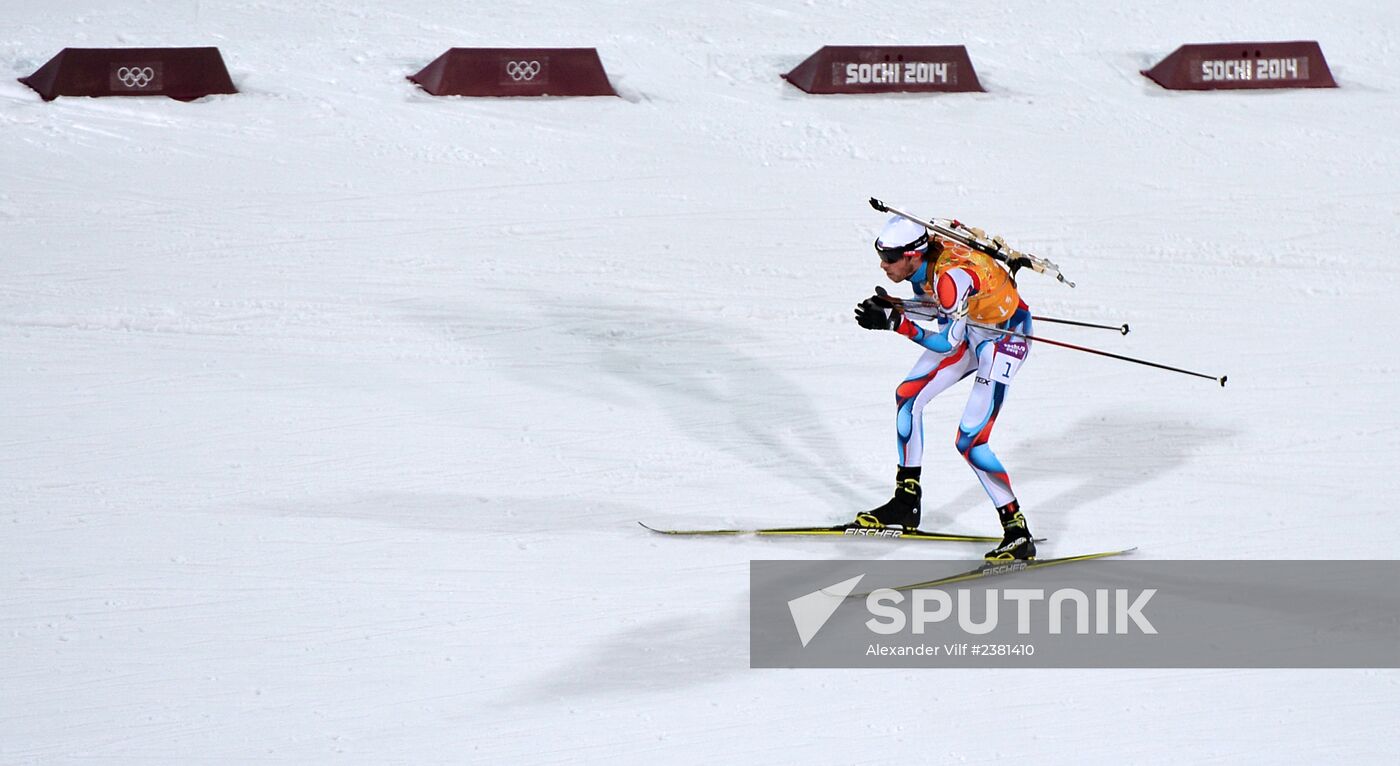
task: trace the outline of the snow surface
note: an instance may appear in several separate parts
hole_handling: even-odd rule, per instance
[[[185,104],[161,99],[61,99],[50,104],[7,76],[0,93],[0,763],[392,762],[837,763],[978,762],[1395,762],[1400,674],[1390,671],[758,671],[747,669],[747,571],[750,558],[957,558],[968,548],[811,540],[676,540],[635,527],[831,523],[887,497],[893,473],[892,390],[918,353],[903,339],[856,328],[849,307],[882,280],[868,244],[881,223],[867,195],[980,225],[1061,263],[1077,290],[1029,274],[1023,292],[1037,312],[1133,325],[1131,336],[1041,325],[1042,334],[1229,376],[1227,387],[1041,345],[1024,366],[993,439],[1049,556],[1135,543],[1148,558],[1392,558],[1399,529],[1398,354],[1389,328],[1400,205],[1400,5],[1368,1],[1115,3],[599,2],[124,2],[5,0],[0,58],[14,77],[30,73],[64,46],[219,45],[242,94]],[[404,80],[448,46],[596,45],[622,99],[436,100]],[[814,98],[778,79],[823,43],[966,44],[987,94]],[[1201,94],[1164,92],[1138,74],[1182,42],[1319,39],[1341,89]],[[992,508],[951,445],[963,387],[930,405],[925,527],[993,531]]]

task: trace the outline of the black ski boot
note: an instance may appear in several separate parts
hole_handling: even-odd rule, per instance
[[[919,481],[921,470],[920,466],[900,466],[897,473],[896,486],[893,496],[888,502],[874,509],[858,514],[854,522],[855,526],[875,528],[897,525],[906,530],[916,529],[920,523],[921,509],[921,489]]]
[[[1004,538],[1000,545],[984,555],[985,560],[991,562],[1026,560],[1034,560],[1036,553],[1036,546],[1017,501],[1013,501],[997,509],[1004,531]]]

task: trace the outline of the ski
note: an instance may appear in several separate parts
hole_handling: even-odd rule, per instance
[[[1000,542],[1003,538],[985,536],[888,528],[871,528],[849,525],[749,529],[672,530],[655,528],[639,521],[638,524],[649,531],[661,534],[679,536],[736,536],[745,535],[768,536],[832,536],[934,541],[968,542],[973,543]]]
[[[990,577],[999,576],[1077,562],[1112,557],[1127,554],[1136,550],[1135,546],[1124,549],[1045,559],[987,562],[969,571],[932,580],[888,588],[888,590],[903,591],[936,587]],[[871,591],[860,593],[851,593],[848,598],[867,597]]]

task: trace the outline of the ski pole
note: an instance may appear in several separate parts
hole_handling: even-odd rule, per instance
[[[1021,333],[1006,329],[967,320],[968,325],[977,327],[991,331],[1015,336],[1036,342],[1040,342],[1147,366],[1216,381],[1224,388],[1228,376],[1215,376],[1183,369],[1135,358],[1077,345]]]
[[[998,333],[1010,335],[1062,347],[1197,377],[1214,380],[1224,387],[1228,376],[1214,376],[1091,348],[1022,333],[965,319],[967,325]],[[930,319],[937,316],[927,302],[902,299],[889,294],[880,286],[876,290],[878,296],[906,313],[928,314]]]
[[[1125,323],[1119,326],[1115,326],[1090,323],[1073,320],[1060,319],[1033,315],[1032,320],[1038,322],[1045,322],[1117,331],[1124,335],[1129,333],[1129,325]]]
[[[1124,336],[1130,332],[1129,324],[1125,323],[1117,326],[1091,323],[1081,321],[1046,317],[1033,314],[1032,319],[1038,322],[1046,322],[1117,331]],[[899,300],[905,305],[913,305],[921,307],[929,307],[929,311],[933,313],[934,302],[918,298],[904,298]],[[882,288],[878,288],[878,293],[888,298],[893,298]]]

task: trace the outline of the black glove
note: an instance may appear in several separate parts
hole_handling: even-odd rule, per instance
[[[898,299],[893,298],[882,286],[875,286],[875,294],[870,300],[874,301],[876,305],[882,308],[898,308]]]
[[[855,309],[855,320],[863,328],[873,330],[894,330],[898,328],[902,317],[897,310],[882,308],[876,298],[868,298],[857,305]]]

